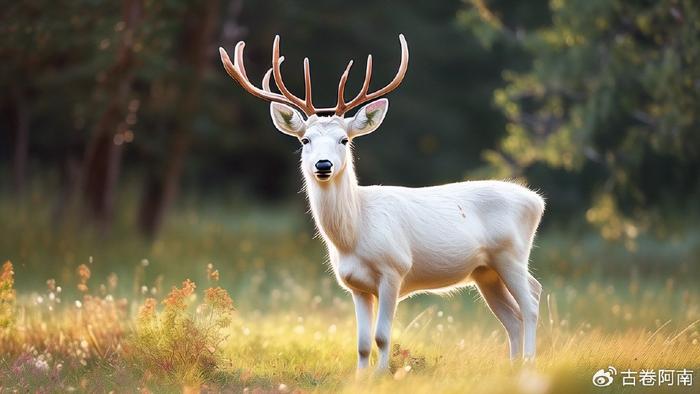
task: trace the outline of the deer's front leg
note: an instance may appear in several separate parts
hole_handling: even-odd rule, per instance
[[[356,322],[357,327],[358,359],[357,369],[358,373],[369,366],[369,357],[371,352],[372,340],[372,324],[374,297],[371,294],[353,291],[352,295],[355,306]]]
[[[375,340],[379,350],[379,361],[377,367],[378,373],[389,370],[391,330],[394,316],[398,299],[401,282],[400,278],[388,277],[383,277],[380,281],[378,291],[378,304],[377,325],[376,329]]]

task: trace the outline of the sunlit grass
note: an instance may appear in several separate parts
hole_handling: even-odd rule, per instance
[[[552,231],[539,236],[532,260],[534,272],[544,285],[538,332],[538,358],[535,365],[512,365],[507,358],[507,340],[502,328],[473,291],[467,290],[447,298],[419,295],[400,304],[392,336],[395,347],[391,375],[355,380],[355,326],[351,298],[340,290],[327,270],[320,241],[313,239],[313,226],[295,208],[279,207],[267,212],[253,207],[203,210],[183,209],[173,217],[160,239],[151,245],[126,232],[131,219],[121,218],[113,235],[99,239],[86,227],[71,224],[61,232],[50,228],[48,211],[19,209],[0,203],[7,230],[0,240],[0,257],[13,261],[12,275],[4,273],[0,285],[2,327],[0,333],[0,391],[132,391],[145,388],[159,393],[202,388],[216,391],[423,392],[519,392],[528,393],[593,391],[592,373],[610,365],[619,369],[694,369],[697,380],[700,366],[700,291],[697,286],[699,239],[693,232],[670,243],[651,240],[640,242],[637,254],[588,236],[568,236]],[[207,294],[205,289],[223,287],[232,296],[235,312],[207,309],[213,297],[224,302],[223,289]],[[175,320],[167,320],[175,297],[181,296]],[[190,293],[182,283],[187,277],[198,284]],[[617,382],[612,386],[615,391],[635,392]]]

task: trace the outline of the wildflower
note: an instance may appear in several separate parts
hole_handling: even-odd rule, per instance
[[[208,288],[205,292],[205,302],[211,306],[212,308],[225,311],[229,311],[234,309],[233,302],[226,290],[219,287],[214,288]]]
[[[90,270],[85,264],[81,264],[78,268],[78,274],[81,281],[86,281],[90,278],[91,274]]]
[[[3,265],[0,274],[0,327],[9,325],[12,320],[14,303],[16,295],[15,291],[13,287],[14,283],[14,277],[13,266],[10,261],[6,261]]]
[[[90,279],[91,273],[90,269],[84,264],[82,264],[78,267],[77,271],[80,282],[77,287],[79,291],[83,292],[84,293],[88,291],[87,281]]]
[[[139,319],[147,320],[154,316],[157,304],[156,300],[152,298],[148,298],[144,301],[144,305],[140,307],[139,314]]]
[[[2,267],[2,271],[0,271],[0,291],[3,291],[7,289],[11,290],[12,299],[14,299],[14,290],[12,290],[14,282],[14,275],[13,266],[10,261],[6,261]],[[4,296],[9,296],[10,293],[6,294],[2,292],[3,298],[1,299],[5,300]]]
[[[47,361],[41,358],[37,358],[34,364],[34,365],[36,369],[40,371],[45,372],[49,370],[49,366]]]
[[[80,300],[76,300],[75,302],[75,306],[78,308],[82,308],[82,302]]]
[[[185,302],[187,298],[191,296],[194,292],[196,288],[195,283],[188,279],[182,283],[182,288],[173,287],[171,291],[163,302],[168,308],[175,309],[185,309],[186,305]]]
[[[218,270],[215,270],[212,263],[207,264],[207,276],[210,281],[216,282],[218,281],[220,276]]]

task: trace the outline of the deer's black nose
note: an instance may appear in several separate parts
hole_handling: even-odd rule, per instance
[[[327,160],[319,160],[315,165],[317,172],[324,173],[330,172],[333,165],[331,161]]]

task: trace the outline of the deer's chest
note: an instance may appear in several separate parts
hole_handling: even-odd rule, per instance
[[[377,294],[378,282],[378,275],[375,269],[362,260],[354,256],[344,256],[339,258],[335,266],[336,276],[340,285],[351,290],[373,294]]]

